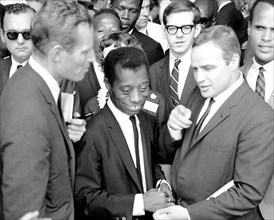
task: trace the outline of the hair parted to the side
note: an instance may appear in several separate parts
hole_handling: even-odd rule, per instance
[[[3,13],[1,17],[1,27],[4,28],[4,18],[6,14],[17,14],[24,13],[28,11],[30,11],[34,13],[35,13],[35,10],[33,9],[28,5],[26,4],[17,3],[13,4],[9,4],[5,6],[4,7]]]
[[[116,49],[109,52],[104,61],[103,67],[105,75],[105,76],[108,80],[111,86],[113,86],[113,84],[116,78],[117,78],[116,67],[119,66],[124,69],[129,69],[134,71],[144,66],[146,67],[147,71],[149,71],[149,63],[146,55],[143,51],[142,49],[135,47],[121,47]]]
[[[195,40],[193,44],[193,48],[204,44],[208,42],[212,42],[223,51],[223,57],[224,59],[228,64],[231,60],[233,55],[236,54],[241,55],[241,50],[238,38],[232,28],[222,25],[217,25],[210,27],[201,32],[200,34]]]
[[[171,14],[183,12],[193,12],[194,16],[193,21],[194,25],[200,23],[200,18],[201,16],[199,8],[192,2],[188,0],[173,0],[165,9],[163,15],[163,22],[165,26],[167,23],[167,17]]]
[[[31,30],[31,36],[34,46],[34,51],[38,51],[45,56],[47,47],[53,44],[59,44],[68,51],[72,51],[74,48],[76,39],[75,36],[75,30],[77,26],[81,23],[86,23],[92,26],[92,19],[87,9],[83,6],[79,4],[74,0],[47,0],[43,8],[37,14],[32,21]]]

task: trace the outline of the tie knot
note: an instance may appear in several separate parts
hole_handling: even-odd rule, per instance
[[[263,74],[264,70],[265,71],[263,67],[260,67],[259,70],[259,74]]]
[[[129,118],[132,123],[136,124],[136,120],[135,115],[131,115]]]
[[[180,59],[176,59],[174,63],[174,67],[175,65],[177,69],[178,67],[178,66],[181,62],[181,60]]]
[[[17,69],[19,69],[24,66],[21,65],[19,65],[18,64]]]

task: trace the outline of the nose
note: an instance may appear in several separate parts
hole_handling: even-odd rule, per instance
[[[19,44],[23,44],[25,40],[23,37],[21,33],[19,35],[18,33],[17,42]]]
[[[95,61],[95,53],[93,49],[89,52],[88,56],[88,60],[87,58],[88,62],[90,62],[90,63]]]
[[[142,12],[143,16],[148,16],[149,14],[149,9],[150,8],[146,7],[142,9]]]
[[[132,103],[140,103],[141,99],[142,101],[142,96],[140,92],[139,93],[138,89],[134,89],[131,93],[130,100]]]
[[[124,9],[122,13],[122,19],[129,20],[129,10],[128,9]]]
[[[269,28],[265,29],[265,30],[262,37],[264,41],[268,41],[272,39],[273,39],[273,31]]]
[[[201,83],[204,79],[204,75],[202,70],[196,69],[194,71],[194,77],[197,84]]]
[[[177,37],[183,37],[184,35],[185,34],[181,31],[183,30],[179,28],[176,34]]]

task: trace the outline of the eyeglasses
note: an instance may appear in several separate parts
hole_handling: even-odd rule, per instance
[[[22,35],[25,40],[30,40],[31,38],[31,36],[30,31],[19,32],[15,31],[9,31],[7,32],[5,31],[6,34],[8,39],[11,40],[15,40],[17,39],[19,34],[23,34]]]
[[[179,28],[181,30],[183,34],[187,34],[191,33],[192,30],[195,25],[184,25],[180,27],[178,27],[174,25],[166,25],[166,29],[169,34],[171,35],[175,35],[178,31]]]

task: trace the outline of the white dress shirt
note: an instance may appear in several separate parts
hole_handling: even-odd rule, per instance
[[[179,58],[181,61],[179,65],[178,66],[179,73],[178,84],[178,97],[180,101],[182,94],[186,80],[187,78],[191,63],[191,50],[190,48],[183,57]],[[174,67],[175,61],[177,58],[170,52],[169,66],[170,76],[171,78],[172,71]]]
[[[270,62],[262,66],[257,63],[253,57],[253,63],[250,68],[247,74],[246,79],[249,85],[252,89],[254,92],[256,88],[256,86],[257,78],[259,74],[259,68],[262,67],[265,69],[264,73],[263,73],[265,81],[265,101],[268,102],[274,90],[274,62],[273,60]]]
[[[12,55],[11,57],[11,61],[12,63],[9,74],[9,78],[11,78],[14,73],[16,72],[18,65],[20,65],[25,66],[28,61],[27,59],[25,62],[21,63],[19,63],[16,61],[15,60]]]

